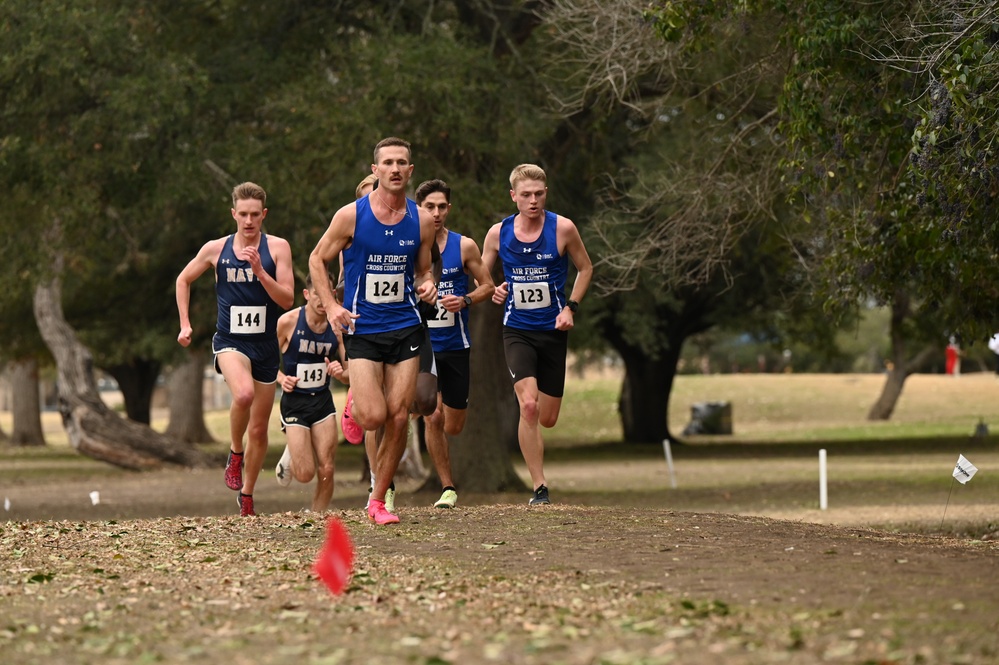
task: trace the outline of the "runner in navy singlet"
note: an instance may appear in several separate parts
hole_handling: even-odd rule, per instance
[[[293,479],[307,484],[316,476],[316,485],[311,508],[312,512],[323,512],[329,507],[334,488],[334,458],[337,441],[336,410],[330,388],[330,376],[346,384],[349,380],[339,332],[326,320],[326,313],[316,294],[310,274],[303,292],[306,304],[282,315],[277,323],[277,339],[282,355],[282,369],[277,376],[283,391],[280,408],[282,429],[286,432],[288,444],[274,471],[279,483],[287,487]]]
[[[230,411],[230,452],[226,463],[225,482],[230,489],[237,490],[241,516],[255,515],[252,495],[267,449],[267,430],[274,399],[280,357],[276,337],[276,322],[281,313],[294,303],[294,284],[290,246],[284,239],[262,233],[261,228],[267,214],[265,190],[248,181],[233,188],[231,214],[237,225],[236,233],[207,242],[181,272],[176,281],[176,296],[180,322],[179,344],[187,348],[191,343],[193,333],[189,315],[191,284],[211,267],[215,269],[218,306],[217,331],[213,339],[216,370],[223,375],[232,395]]]

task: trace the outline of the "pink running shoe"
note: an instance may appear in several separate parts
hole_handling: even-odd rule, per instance
[[[399,517],[387,511],[385,507],[385,502],[371,499],[367,510],[369,518],[377,525],[383,525],[399,523]]]
[[[224,477],[226,486],[233,490],[237,491],[241,489],[243,484],[242,477],[243,453],[235,453],[230,449],[226,465]]]
[[[341,429],[347,442],[354,445],[358,445],[362,443],[364,439],[364,431],[355,420],[351,417],[352,403],[352,393],[349,388],[348,390],[341,417]]]

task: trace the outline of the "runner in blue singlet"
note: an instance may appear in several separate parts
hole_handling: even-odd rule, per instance
[[[442,485],[442,495],[434,505],[439,508],[454,508],[458,497],[452,476],[447,435],[455,436],[463,430],[466,418],[470,381],[470,357],[469,306],[490,299],[495,288],[492,278],[482,263],[480,252],[474,240],[447,229],[451,190],[445,181],[435,179],[420,184],[416,191],[416,199],[420,206],[430,212],[435,224],[436,240],[441,256],[441,274],[438,284],[438,300],[435,314],[428,323],[437,372],[437,405],[433,413],[425,417],[427,447]],[[470,290],[469,278],[476,280],[476,285]]]
[[[413,400],[423,328],[415,303],[419,300],[436,303],[436,288],[431,271],[430,253],[435,234],[431,217],[406,197],[406,188],[413,171],[409,143],[395,137],[382,140],[375,148],[372,172],[378,175],[378,186],[372,193],[340,208],[310,256],[309,265],[318,296],[326,309],[328,321],[344,330],[344,343],[351,370],[352,418],[367,432],[385,425],[384,443],[378,448],[374,487],[368,507],[368,517],[378,525],[397,523],[400,519],[385,508],[385,495],[405,448],[409,408]],[[325,278],[329,264],[343,251],[345,285],[343,306],[337,303]]]
[[[544,446],[540,427],[550,428],[557,422],[564,388],[568,330],[573,327],[575,312],[591,281],[592,265],[576,226],[568,219],[545,210],[547,177],[543,169],[533,164],[521,164],[510,175],[511,196],[519,212],[494,225],[488,232],[483,245],[483,263],[490,272],[498,257],[502,262],[505,281],[496,288],[492,301],[504,305],[504,351],[520,409],[518,432],[520,447],[531,477],[534,491],[529,501],[530,505],[550,504],[543,464]],[[566,299],[565,290],[569,258],[577,270],[570,297]]]

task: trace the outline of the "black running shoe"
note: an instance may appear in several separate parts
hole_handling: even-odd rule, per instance
[[[549,498],[548,489],[545,485],[540,485],[534,492],[529,502],[529,505],[547,505],[551,503]]]

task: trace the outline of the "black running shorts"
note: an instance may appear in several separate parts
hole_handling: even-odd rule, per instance
[[[336,411],[332,395],[328,389],[323,389],[313,394],[297,392],[283,393],[280,404],[280,418],[282,430],[290,426],[309,428],[316,424],[336,415]]]
[[[562,398],[564,391],[568,332],[556,330],[539,331],[518,329],[504,326],[503,335],[505,355],[509,373],[514,383],[528,377],[535,377],[540,392],[553,397]]]
[[[364,359],[387,364],[396,364],[418,356],[426,334],[424,325],[420,323],[410,327],[398,330],[381,333],[360,335],[356,334],[344,335],[344,345],[347,356],[351,359]]]
[[[459,350],[435,353],[438,381],[438,389],[441,394],[443,404],[453,409],[467,409],[470,385],[470,349]]]

